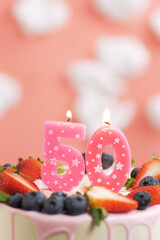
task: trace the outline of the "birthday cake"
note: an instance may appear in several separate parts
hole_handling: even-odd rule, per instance
[[[155,158],[154,159],[142,165],[141,168],[134,168],[124,187],[119,193],[101,186],[90,186],[88,178],[86,174],[81,184],[70,193],[60,192],[62,191],[52,193],[40,179],[40,174],[41,162],[34,159],[27,159],[20,162],[16,167],[9,165],[1,166],[0,185],[0,232],[2,240],[83,240],[95,240],[99,239],[104,240],[160,240],[160,188],[159,184],[160,174],[160,160]],[[62,173],[62,169],[60,165],[58,171]]]

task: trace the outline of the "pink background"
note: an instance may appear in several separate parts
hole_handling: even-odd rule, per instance
[[[138,105],[137,114],[131,125],[124,131],[129,141],[131,147],[132,155],[136,160],[137,164],[151,159],[152,152],[160,156],[160,132],[152,127],[147,119],[145,112],[146,102],[150,96],[156,93],[160,90],[160,42],[154,35],[149,28],[148,17],[150,13],[156,6],[160,5],[159,0],[154,0],[152,6],[149,11],[135,20],[126,24],[118,24],[108,19],[103,18],[100,14],[96,13],[92,7],[91,1],[83,0],[71,0],[67,2],[72,5],[72,17],[70,22],[65,27],[50,34],[41,37],[25,36],[11,14],[11,8],[15,1],[7,0],[0,0],[0,71],[8,74],[18,79],[22,86],[23,90],[23,98],[19,105],[6,113],[0,120],[0,163],[6,163],[4,162],[16,163],[18,157],[26,157],[30,155],[34,157],[39,157],[43,158],[43,125],[45,120],[65,120],[65,114],[68,109],[73,109],[74,101],[76,97],[76,93],[70,85],[65,74],[69,63],[86,57],[93,57],[93,46],[97,38],[103,34],[129,34],[138,36],[142,40],[149,50],[152,56],[151,63],[146,71],[138,77],[136,81],[131,81],[129,95],[137,101]],[[88,140],[81,142],[71,142],[81,151],[85,151],[86,145]],[[74,117],[72,121],[77,121]]]

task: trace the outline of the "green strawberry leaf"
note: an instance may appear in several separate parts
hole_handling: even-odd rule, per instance
[[[23,161],[23,158],[18,158],[18,161],[19,163]]]
[[[59,174],[63,174],[67,172],[69,170],[65,168],[64,167],[59,161],[57,165],[58,165],[57,173]]]
[[[5,203],[9,201],[10,197],[10,195],[2,192],[0,190],[0,203]]]
[[[160,186],[160,183],[158,183],[154,185],[159,186]]]
[[[136,178],[128,178],[124,186],[125,188],[126,186],[126,190],[127,190],[132,187],[133,183],[135,179]]]
[[[90,215],[92,216],[94,223],[98,226],[100,226],[101,220],[105,219],[108,215],[107,211],[103,208],[101,207],[92,207],[90,210]]]
[[[133,157],[131,160],[131,166],[133,167],[135,163],[135,159]]]
[[[160,158],[156,157],[155,154],[152,154],[152,159],[155,160],[160,160]]]

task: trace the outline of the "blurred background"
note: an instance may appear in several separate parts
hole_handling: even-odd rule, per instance
[[[156,156],[160,156],[160,32],[160,0],[36,0],[0,0],[0,146],[0,163],[16,163],[19,156],[25,158],[30,156],[43,158],[43,144],[44,120],[51,120],[65,121],[66,110],[70,109],[73,114],[73,122],[81,122],[87,125],[87,134],[86,141],[66,141],[72,145],[84,152],[89,139],[96,129],[102,126],[102,117],[105,107],[110,108],[112,124],[122,129],[128,139],[132,153],[137,165],[151,159],[154,152]]]

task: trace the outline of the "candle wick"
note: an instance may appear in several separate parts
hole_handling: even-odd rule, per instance
[[[104,123],[110,126],[110,123],[105,121]]]

